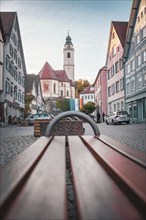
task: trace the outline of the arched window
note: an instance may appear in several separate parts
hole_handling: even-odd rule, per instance
[[[63,90],[61,90],[61,97],[63,97]]]
[[[70,52],[67,53],[67,58],[70,58]]]
[[[56,92],[56,84],[54,82],[53,90],[55,94]]]

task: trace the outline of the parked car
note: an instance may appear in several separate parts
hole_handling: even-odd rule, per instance
[[[49,115],[45,113],[40,113],[42,114],[34,114],[27,117],[27,118],[25,119],[29,121],[29,125],[33,125],[35,120],[43,120],[47,119],[50,120],[51,119],[51,115],[50,117]]]
[[[129,124],[130,122],[130,117],[127,111],[118,111],[116,112],[115,112],[110,115],[106,117],[105,121],[107,125],[111,124],[115,124],[113,125],[118,124],[124,123]]]

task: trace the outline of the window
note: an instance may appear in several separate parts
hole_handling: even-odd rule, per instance
[[[114,70],[114,64],[111,69],[111,76],[113,76],[115,71]]]
[[[142,30],[142,39],[146,37],[146,26],[144,26]]]
[[[10,95],[13,97],[13,86],[11,85]]]
[[[131,92],[134,92],[135,90],[135,82],[134,78],[131,82]]]
[[[111,70],[109,68],[108,73],[108,79],[112,78],[111,77]]]
[[[63,97],[63,90],[61,90],[61,97]]]
[[[130,73],[130,62],[127,66],[127,74]]]
[[[131,62],[131,70],[133,71],[135,68],[135,63],[134,58]]]
[[[119,91],[119,81],[117,81],[116,84],[116,93],[120,92]]]
[[[69,95],[69,91],[67,89],[67,98]]]
[[[21,86],[21,75],[19,73],[18,78],[18,82]]]
[[[108,87],[108,97],[110,97],[110,87]]]
[[[112,56],[115,56],[116,54],[116,46],[113,46],[112,51]]]
[[[14,99],[17,100],[17,86],[15,86],[14,89]]]
[[[11,44],[10,45],[10,54],[13,58],[13,48]]]
[[[6,87],[6,94],[10,94],[10,88],[11,90],[10,85],[10,84],[7,80],[5,85]]]
[[[116,112],[116,104],[114,104],[114,112]]]
[[[142,53],[142,61],[143,63],[146,62],[146,51],[145,49]]]
[[[67,58],[70,58],[70,52],[67,53]]]
[[[118,71],[118,63],[119,65],[118,60],[115,64],[115,73],[119,72]]]
[[[117,111],[121,110],[120,109],[120,105],[121,104],[117,103]]]
[[[137,84],[137,89],[141,88],[142,86],[142,77],[140,77],[142,76],[138,77]]]
[[[141,13],[141,19],[143,16],[143,10]]]
[[[18,75],[16,70],[14,68],[14,78],[17,82],[17,77]]]
[[[119,59],[119,70],[121,70],[123,65],[122,60],[122,59],[123,58]]]
[[[63,82],[61,82],[61,86],[63,86]]]
[[[6,58],[6,68],[10,73],[10,62],[7,56]]]
[[[116,94],[115,93],[115,84],[113,84],[112,87],[112,95]]]
[[[124,76],[121,80],[120,78],[120,90],[122,91],[124,88]]]
[[[129,80],[126,84],[126,93],[129,94],[130,92],[130,84]]]
[[[14,57],[16,64],[17,62],[17,52],[15,48],[14,53]]]
[[[121,105],[121,110],[124,110],[124,104],[122,100]]]
[[[21,70],[21,61],[19,57],[18,60],[18,66]]]
[[[141,55],[140,54],[136,57],[137,63],[137,67],[141,65]]]
[[[113,40],[115,37],[115,33],[113,33],[112,36]]]
[[[144,85],[146,85],[146,74],[145,72],[144,79]]]
[[[56,84],[54,82],[53,88],[53,92],[56,93]]]
[[[136,36],[136,45],[140,43],[140,35],[139,32]]]

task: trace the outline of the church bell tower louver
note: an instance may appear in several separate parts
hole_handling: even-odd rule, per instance
[[[68,37],[67,35],[63,50],[64,58],[64,63],[63,67],[69,79],[71,79],[73,82],[74,84],[74,67],[75,69],[74,60],[74,50],[71,38],[69,35],[69,31],[68,33]]]

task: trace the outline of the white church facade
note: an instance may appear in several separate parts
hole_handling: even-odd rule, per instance
[[[71,38],[68,32],[68,37],[67,35],[66,39],[63,50],[64,62],[63,65],[63,70],[54,70],[51,65],[47,62],[44,65],[40,71],[39,74],[41,85],[42,95],[45,101],[51,98],[57,98],[59,97],[73,99],[75,98],[75,94],[74,77],[74,71],[75,67],[74,62],[74,50]]]

